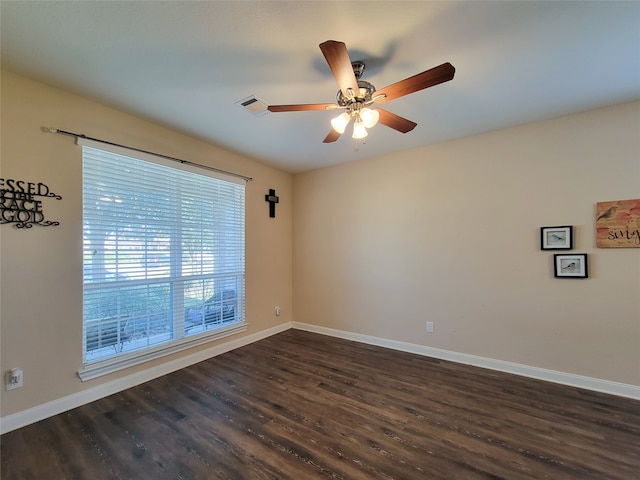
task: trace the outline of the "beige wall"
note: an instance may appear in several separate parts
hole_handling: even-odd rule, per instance
[[[157,361],[84,383],[75,374],[81,366],[82,315],[81,152],[72,138],[40,132],[41,126],[50,126],[199,162],[254,177],[247,185],[247,319],[250,324],[245,336],[294,321],[640,386],[640,249],[595,249],[593,221],[595,202],[640,197],[640,103],[636,102],[365,161],[292,176],[185,135],[11,73],[2,72],[0,176],[46,183],[64,199],[44,201],[46,217],[61,221],[61,226],[18,230],[7,224],[0,227],[0,368],[23,367],[25,387],[0,394],[3,417],[155,367]],[[567,225],[576,227],[576,250],[590,254],[591,278],[587,280],[554,280],[550,252],[539,251],[539,226]],[[270,219],[263,194],[275,187],[281,199],[276,219]],[[435,321],[435,334],[425,333],[425,321]],[[282,306],[282,317],[274,317],[274,305]]]
[[[19,230],[7,224],[0,228],[1,265],[1,354],[0,361],[3,373],[7,368],[18,367],[24,369],[24,388],[6,392],[1,388],[1,416],[7,415],[49,402],[154,366],[150,363],[84,383],[76,376],[82,361],[82,272],[81,151],[70,137],[40,132],[41,126],[54,127],[181,158],[255,177],[246,187],[246,273],[247,297],[246,314],[249,327],[246,336],[292,320],[292,227],[291,216],[292,179],[290,175],[186,136],[82,98],[6,72],[2,72],[1,122],[1,177],[45,183],[63,199],[59,201],[44,199],[45,218],[60,221],[61,226]],[[269,188],[275,188],[280,198],[275,220],[268,217],[268,205],[263,199]],[[274,312],[275,305],[282,307],[282,315],[276,319]]]
[[[596,202],[640,197],[640,103],[634,102],[418,149],[395,155],[294,175],[294,321],[617,382],[640,386],[640,249],[595,249],[594,214]],[[589,254],[591,279],[553,279],[552,252],[540,250],[539,227],[572,224],[575,230],[575,251]],[[435,334],[426,334],[425,321],[435,321]]]

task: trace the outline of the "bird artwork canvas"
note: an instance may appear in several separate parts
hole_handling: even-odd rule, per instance
[[[554,276],[557,278],[588,278],[588,261],[587,254],[583,253],[576,254],[554,254]]]
[[[597,202],[596,207],[595,219],[596,227],[596,246],[602,248],[640,248],[640,199],[633,199],[631,200],[624,200],[601,202]]]
[[[556,226],[552,227],[541,227],[541,250],[561,250],[565,249],[569,250],[573,248],[573,226]]]

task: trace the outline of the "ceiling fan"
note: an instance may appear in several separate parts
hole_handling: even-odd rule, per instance
[[[360,79],[365,67],[363,62],[351,62],[346,45],[342,42],[328,40],[319,45],[322,52],[340,88],[337,94],[336,103],[280,105],[267,106],[270,112],[286,112],[320,110],[333,110],[344,109],[343,113],[331,121],[332,129],[322,142],[327,143],[335,142],[342,134],[349,123],[354,119],[354,128],[352,138],[359,139],[365,138],[368,134],[366,129],[372,127],[378,122],[402,133],[407,133],[415,128],[416,123],[378,107],[368,108],[375,104],[381,104],[417,91],[452,80],[456,69],[448,62],[378,90],[370,83]]]

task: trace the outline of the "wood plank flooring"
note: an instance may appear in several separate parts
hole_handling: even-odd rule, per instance
[[[1,479],[93,480],[110,479],[237,479],[242,480],[283,479],[609,479],[630,480],[640,478],[640,401],[636,401],[433,359],[291,329],[280,334],[2,436],[1,441]]]

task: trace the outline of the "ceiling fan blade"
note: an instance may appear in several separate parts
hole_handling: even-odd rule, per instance
[[[383,103],[415,92],[436,85],[452,80],[454,77],[455,69],[449,62],[400,81],[375,92],[374,96],[385,94],[385,98],[376,101],[376,103]]]
[[[267,109],[271,112],[287,112],[300,111],[323,110],[334,110],[340,107],[335,104],[327,103],[329,104],[306,104],[284,105],[276,105],[268,106]]]
[[[323,141],[323,143],[331,143],[336,141],[342,135],[332,128],[327,135]]]
[[[376,108],[380,115],[378,122],[402,133],[406,133],[414,129],[417,125],[416,123],[407,119],[380,108]]]
[[[319,46],[342,92],[345,96],[349,96],[347,92],[350,88],[356,96],[359,91],[358,82],[355,76],[346,45],[342,42],[329,40],[320,44]]]

